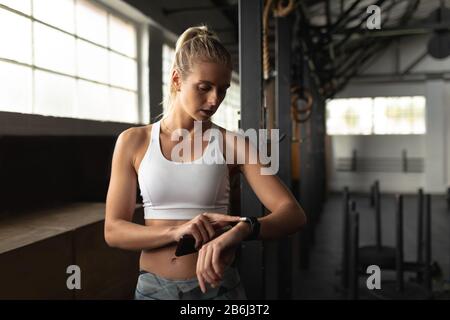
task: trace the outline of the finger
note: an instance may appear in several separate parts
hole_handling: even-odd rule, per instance
[[[206,291],[206,286],[203,277],[202,272],[203,274],[202,266],[203,268],[203,259],[204,253],[202,249],[199,253],[197,263],[197,267],[196,271],[199,284],[201,290],[204,294]]]
[[[212,264],[214,271],[219,277],[221,279],[222,279],[224,270],[224,267],[220,260],[220,252],[219,250],[215,250],[213,251],[212,260]]]
[[[205,271],[205,261],[206,257],[207,249],[208,248],[204,247],[200,250],[199,256],[201,256],[198,260],[198,265],[199,271],[202,277],[205,282],[211,283],[211,280],[208,275]],[[206,283],[205,284],[206,286]]]
[[[199,219],[195,224],[195,225],[199,231],[200,234],[202,239],[202,244],[204,244],[208,242],[209,240],[208,232],[207,232],[203,223],[202,220]]]
[[[206,282],[204,278],[203,277],[202,273],[198,273],[197,276],[197,280],[198,278],[200,288],[202,292],[202,293],[206,293],[207,289],[206,288]]]
[[[209,238],[209,240],[213,238],[214,238],[215,234],[214,228],[210,222],[207,217],[202,217],[200,221],[202,221],[202,222],[204,226],[206,231],[207,231]]]
[[[214,226],[217,226],[222,227],[228,225],[232,223],[235,223],[240,221],[240,217],[238,216],[234,216],[216,213],[204,213],[203,216],[206,216],[211,222]]]
[[[208,283],[213,287],[215,286],[214,281],[214,279],[210,276],[206,270],[205,270],[202,272],[202,276],[205,282],[205,287],[207,282]]]
[[[206,217],[212,221],[239,221],[240,217],[241,216],[235,216],[227,214],[217,213],[206,212],[201,215]]]
[[[195,239],[195,248],[197,248],[197,249],[201,246],[202,242],[202,236],[198,228],[195,224],[192,224],[191,227],[191,233],[192,235]]]
[[[206,250],[203,263],[204,274],[206,274],[206,278],[207,278],[209,283],[214,287],[217,285],[220,280],[220,277],[215,273],[213,268],[212,265],[212,261],[213,249],[210,245]]]

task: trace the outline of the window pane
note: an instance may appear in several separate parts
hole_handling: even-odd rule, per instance
[[[102,120],[106,120],[110,118],[109,95],[108,87],[104,85],[97,84],[86,81],[78,80],[77,87],[77,96],[78,100],[76,117],[83,119]]]
[[[31,113],[32,85],[32,72],[31,68],[0,61],[0,88],[3,88],[0,91],[0,110],[5,111],[27,113]]]
[[[31,14],[31,0],[0,0],[0,4],[6,5],[7,6],[11,8],[29,15]]]
[[[374,99],[374,128],[375,134],[425,134],[425,98],[418,96],[416,97],[380,97]]]
[[[128,58],[112,52],[110,52],[110,78],[111,84],[117,86],[132,90],[137,90],[137,64],[135,60]]]
[[[31,48],[31,20],[6,10],[0,8],[0,44],[0,57],[31,64],[32,55]]]
[[[104,49],[89,43],[82,40],[77,40],[78,64],[78,72],[79,76],[85,78],[101,82],[108,83],[108,51]]]
[[[131,57],[136,58],[136,51],[137,53],[136,44],[136,31],[134,25],[130,23],[124,21],[110,14],[110,47],[114,50],[121,53]]]
[[[327,103],[327,134],[372,134],[372,98],[353,98],[351,99],[336,99],[332,100]]]
[[[108,27],[107,13],[105,10],[100,8],[89,1],[85,0],[78,0],[76,6],[76,10],[77,34],[81,37],[104,46],[108,45],[108,38],[107,25]]]
[[[37,66],[72,75],[75,75],[75,38],[71,36],[36,22],[34,23],[35,39],[35,62]]]
[[[137,98],[137,94],[133,92],[112,88],[111,89],[110,93],[111,105],[110,103],[111,111],[111,121],[133,123],[138,123],[139,119],[139,114]]]
[[[71,33],[74,33],[74,16],[74,0],[34,0],[33,9],[35,18],[49,24],[64,30]]]
[[[42,71],[36,70],[35,75],[35,102],[34,113],[45,115],[68,117],[74,117],[76,95],[76,82],[74,78],[66,77]]]
[[[240,93],[239,88],[239,84],[235,82],[231,82],[231,86],[227,91],[226,95],[217,112],[213,115],[212,120],[216,123],[231,131],[238,131],[239,111],[239,95]]]

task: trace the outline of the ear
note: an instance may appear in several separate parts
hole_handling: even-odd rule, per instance
[[[175,91],[180,91],[181,83],[181,78],[178,70],[176,69],[175,68],[172,72],[171,78],[172,80],[172,84],[175,89]]]

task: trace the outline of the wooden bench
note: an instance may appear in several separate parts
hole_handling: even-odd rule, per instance
[[[105,203],[81,202],[15,216],[3,217],[0,221],[0,299],[132,299],[139,271],[139,252],[127,251],[108,247],[104,239],[104,225]],[[71,273],[65,273],[69,265],[78,265],[81,270],[81,289],[68,290],[66,282]],[[143,207],[137,204],[135,212],[136,222],[143,223]]]

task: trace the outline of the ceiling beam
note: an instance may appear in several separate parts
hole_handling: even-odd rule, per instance
[[[213,6],[195,6],[191,7],[173,8],[168,9],[166,8],[162,8],[162,10],[163,14],[167,16],[169,15],[187,12],[208,11],[220,10],[232,8],[237,8],[237,5],[215,5]]]

